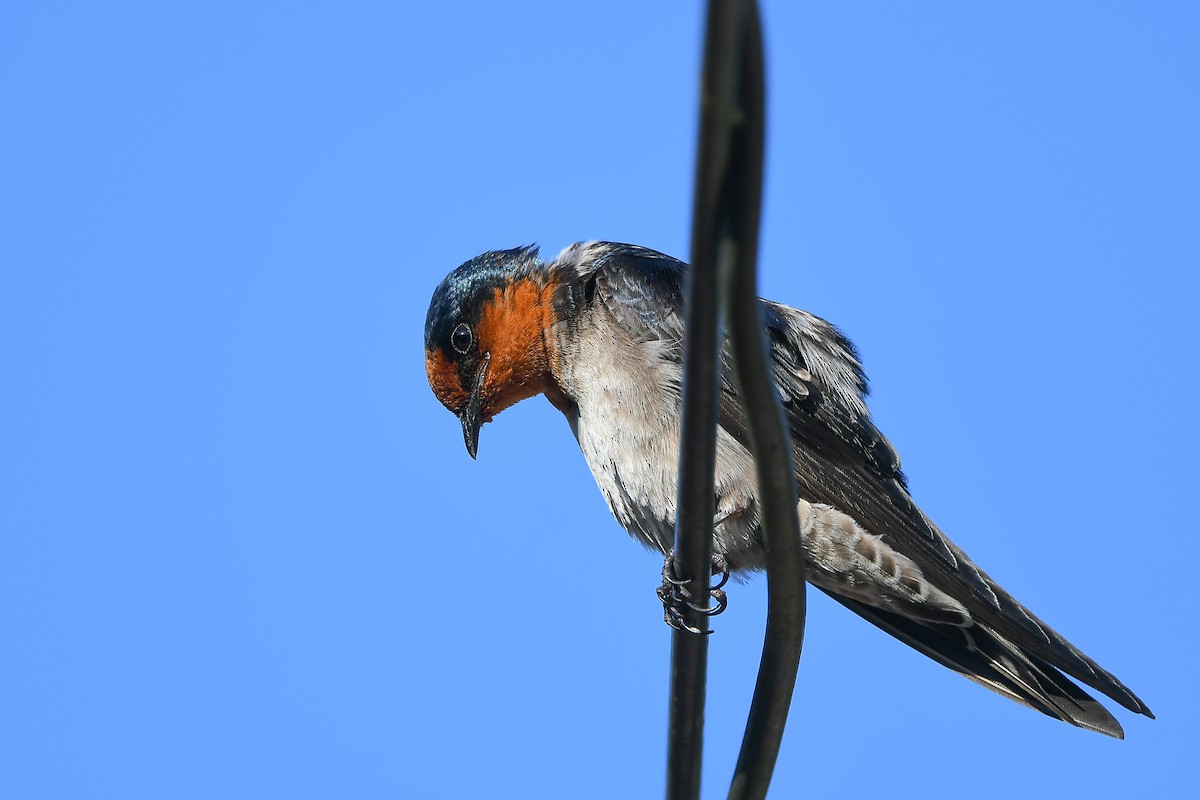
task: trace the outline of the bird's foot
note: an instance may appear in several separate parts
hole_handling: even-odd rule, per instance
[[[729,578],[729,573],[724,559],[718,555],[713,558],[712,574],[721,576],[716,584],[709,588],[708,595],[712,602],[701,606],[694,603],[691,594],[686,588],[687,581],[678,577],[675,568],[675,556],[673,548],[665,557],[662,573],[662,584],[655,592],[664,606],[664,622],[674,629],[696,634],[712,634],[713,630],[697,628],[687,621],[685,609],[710,617],[722,613],[726,608],[728,603],[727,596],[722,587],[726,584]]]

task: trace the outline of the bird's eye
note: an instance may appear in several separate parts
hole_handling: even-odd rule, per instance
[[[460,323],[454,330],[452,334],[451,341],[452,346],[458,353],[463,354],[467,353],[473,342],[473,335],[469,326],[464,323]]]

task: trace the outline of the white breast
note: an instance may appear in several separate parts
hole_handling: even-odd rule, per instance
[[[604,317],[604,309],[597,309],[579,324],[569,357],[565,358],[560,380],[578,408],[571,425],[587,462],[617,521],[646,546],[665,553],[673,544],[676,509],[679,451],[679,407],[680,365],[662,356],[665,345],[659,340],[635,341]],[[739,567],[759,567],[757,533],[758,519],[753,461],[746,450],[719,428],[714,549]]]

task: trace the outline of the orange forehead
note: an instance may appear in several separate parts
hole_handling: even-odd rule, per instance
[[[440,347],[426,352],[426,371],[430,386],[438,400],[445,406],[456,413],[467,403],[468,395],[461,384],[456,364],[444,352]]]

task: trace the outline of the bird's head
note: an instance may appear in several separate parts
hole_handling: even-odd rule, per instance
[[[536,246],[485,253],[459,266],[442,281],[433,294],[425,324],[425,350],[427,379],[437,399],[461,420],[466,448],[473,459],[477,453],[479,428],[504,409],[525,398],[554,389],[551,373],[552,282],[545,265],[538,261]]]

